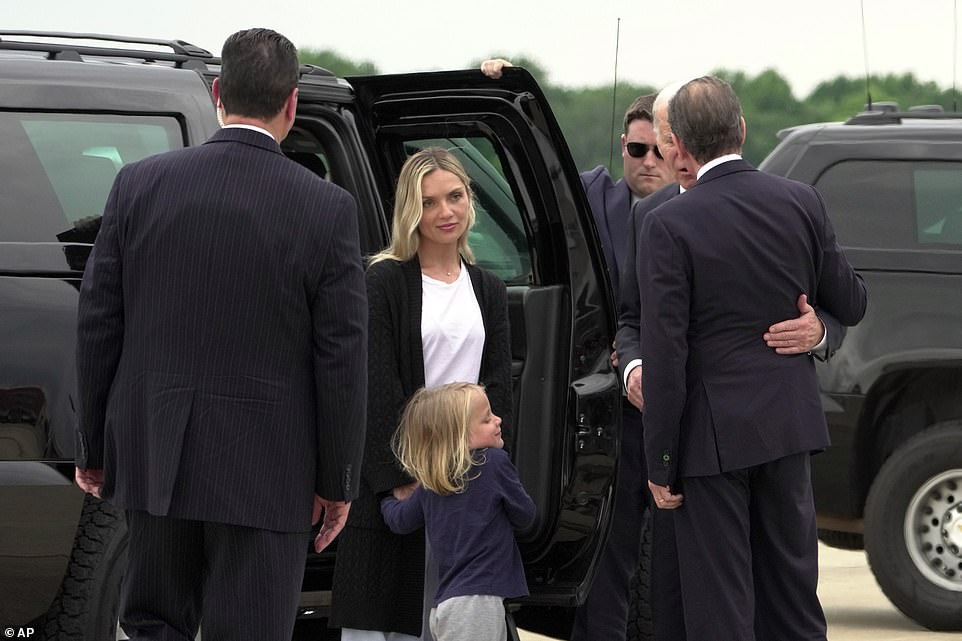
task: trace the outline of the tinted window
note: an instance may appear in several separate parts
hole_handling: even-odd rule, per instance
[[[92,242],[110,189],[117,172],[123,165],[183,145],[183,136],[178,121],[171,117],[74,114],[6,113],[0,115],[0,241],[67,242]]]
[[[847,247],[893,249],[915,249],[934,247],[947,249],[962,248],[962,163],[943,162],[879,161],[845,161],[832,166],[822,174],[815,184],[824,199],[841,244]]]
[[[406,142],[408,152],[427,147],[441,147],[449,150],[457,156],[470,176],[475,197],[476,221],[469,233],[469,243],[475,255],[478,265],[493,272],[508,284],[529,284],[531,274],[531,262],[530,251],[520,212],[510,186],[507,181],[496,149],[488,139],[482,137],[469,138],[420,140]]]

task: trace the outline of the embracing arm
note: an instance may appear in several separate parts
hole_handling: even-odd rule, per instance
[[[381,501],[381,512],[385,522],[390,530],[396,534],[408,534],[415,531],[424,526],[425,522],[421,501],[424,489],[419,487],[410,498],[399,500],[394,495],[387,495]]]
[[[851,266],[838,243],[832,224],[825,210],[824,203],[816,190],[811,188],[816,197],[822,220],[822,236],[821,241],[822,257],[818,279],[817,303],[820,308],[829,311],[842,325],[852,326],[858,323],[864,316],[867,304],[867,293],[862,279]]]

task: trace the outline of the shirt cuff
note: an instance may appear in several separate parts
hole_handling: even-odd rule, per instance
[[[827,328],[820,318],[816,316],[823,329],[823,335],[821,340],[808,352],[811,354],[821,359],[827,358],[828,335]]]
[[[623,382],[623,387],[625,392],[627,393],[627,389],[628,379],[630,374],[633,369],[642,365],[642,359],[633,359],[626,365],[624,369]]]

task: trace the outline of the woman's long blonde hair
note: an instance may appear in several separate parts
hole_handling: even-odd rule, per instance
[[[470,479],[469,473],[474,463],[469,445],[472,402],[476,394],[484,394],[484,387],[468,383],[450,383],[430,389],[422,388],[412,395],[404,410],[399,427],[392,440],[392,448],[405,471],[427,489],[441,496],[462,492]]]
[[[419,225],[423,211],[422,200],[422,182],[424,177],[436,170],[448,171],[458,177],[465,187],[468,207],[465,231],[458,241],[458,251],[467,263],[475,263],[474,255],[468,244],[468,232],[474,224],[476,216],[473,195],[470,185],[470,179],[459,160],[449,151],[435,147],[429,147],[421,150],[408,157],[401,169],[396,188],[390,245],[370,259],[370,263],[391,259],[404,262],[412,258],[418,251],[420,240]]]

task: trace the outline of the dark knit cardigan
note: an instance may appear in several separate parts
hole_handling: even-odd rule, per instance
[[[387,259],[370,265],[366,275],[369,310],[368,351],[369,393],[366,443],[359,495],[352,504],[347,525],[339,537],[334,578],[331,626],[419,635],[421,631],[424,569],[424,531],[402,536],[392,534],[385,525],[379,507],[380,497],[395,487],[413,482],[401,469],[389,446],[405,402],[424,382],[423,348],[421,339],[422,287],[420,263],[416,257],[403,263]],[[504,441],[510,442],[512,399],[510,372],[510,335],[507,312],[507,295],[504,283],[493,274],[474,265],[466,265],[483,319],[485,337],[479,380],[486,388],[493,412],[502,418]]]

